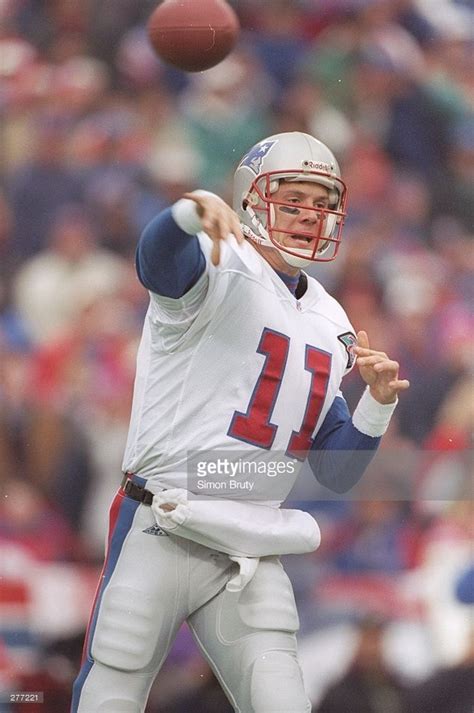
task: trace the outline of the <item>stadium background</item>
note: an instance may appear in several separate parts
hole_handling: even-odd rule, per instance
[[[0,413],[1,544],[0,711],[10,711],[5,691],[45,691],[45,703],[11,706],[15,712],[65,713],[79,659],[83,634],[101,560],[109,501],[118,483],[134,373],[134,357],[148,298],[134,275],[134,249],[141,230],[156,212],[196,186],[214,190],[230,200],[233,168],[245,149],[268,134],[289,130],[308,131],[330,145],[339,158],[349,190],[349,216],[338,261],[312,271],[344,305],[356,329],[366,328],[374,344],[397,358],[413,387],[404,395],[383,446],[387,463],[398,462],[415,495],[406,501],[391,491],[389,471],[385,490],[366,499],[312,502],[311,508],[321,525],[324,544],[315,555],[286,560],[301,614],[300,651],[307,686],[317,712],[326,693],[358,659],[358,670],[378,671],[383,685],[393,688],[391,704],[374,702],[374,711],[409,711],[394,691],[409,689],[417,713],[465,713],[462,685],[448,705],[442,697],[463,671],[473,672],[473,646],[469,631],[472,595],[459,580],[472,563],[472,508],[463,475],[468,464],[473,410],[471,319],[474,149],[472,47],[473,8],[470,0],[235,0],[243,31],[239,46],[224,63],[205,73],[188,76],[159,64],[146,43],[144,24],[155,4],[146,0],[0,0]],[[184,627],[150,698],[147,713],[229,711]],[[352,408],[363,389],[356,373],[343,386]]]

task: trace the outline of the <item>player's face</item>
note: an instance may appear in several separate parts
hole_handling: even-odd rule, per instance
[[[290,182],[282,181],[276,192],[272,194],[272,200],[283,202],[288,205],[274,205],[275,212],[273,236],[282,246],[293,249],[298,248],[310,249],[314,247],[315,239],[309,238],[307,233],[324,234],[324,226],[318,226],[321,220],[327,220],[315,208],[329,208],[329,190],[324,186],[310,182]]]

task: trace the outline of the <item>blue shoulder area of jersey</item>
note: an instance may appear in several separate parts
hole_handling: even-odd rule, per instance
[[[191,236],[182,230],[176,223],[171,212],[171,208],[167,208],[155,217],[147,226],[141,236],[137,247],[136,258],[136,267],[138,276],[142,284],[148,289],[160,295],[176,299],[181,297],[195,285],[205,270],[205,260],[197,236]]]
[[[317,481],[334,492],[339,493],[347,492],[359,481],[376,452],[382,438],[368,436],[359,431],[353,424],[350,412],[344,399],[336,396],[314,440],[308,456],[308,461]]]

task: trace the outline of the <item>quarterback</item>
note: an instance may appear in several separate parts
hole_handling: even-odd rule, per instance
[[[144,713],[149,690],[184,620],[237,713],[309,713],[312,707],[306,695],[297,657],[296,634],[299,624],[291,585],[278,555],[313,551],[319,546],[319,528],[309,513],[280,507],[296,480],[299,463],[307,459],[317,479],[337,493],[348,491],[361,477],[388,426],[399,393],[410,385],[399,377],[399,365],[382,352],[370,348],[367,332],[355,332],[342,307],[303,268],[315,261],[331,261],[338,255],[346,209],[346,189],[335,157],[325,145],[309,135],[295,132],[273,135],[249,149],[235,172],[233,210],[218,195],[195,190],[155,217],[142,234],[137,251],[137,275],[151,296],[139,350],[130,428],[124,459],[122,484],[112,504],[106,557],[86,636],[82,666],[74,685],[72,713]],[[366,389],[352,416],[340,390],[341,381],[356,361]],[[207,453],[197,463],[198,481],[190,477],[190,453]],[[251,488],[238,472],[248,473],[254,464]],[[349,457],[331,458],[336,451]]]

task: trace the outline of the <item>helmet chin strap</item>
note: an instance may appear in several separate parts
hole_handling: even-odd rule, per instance
[[[293,267],[297,267],[302,268],[309,266],[313,261],[305,258],[290,254],[284,251],[277,248],[281,256],[287,264]]]
[[[313,261],[313,260],[290,254],[279,248],[267,237],[257,237],[257,235],[242,223],[242,228],[245,236],[249,238],[253,242],[265,247],[277,250],[283,259],[289,266],[302,268],[309,266]]]

